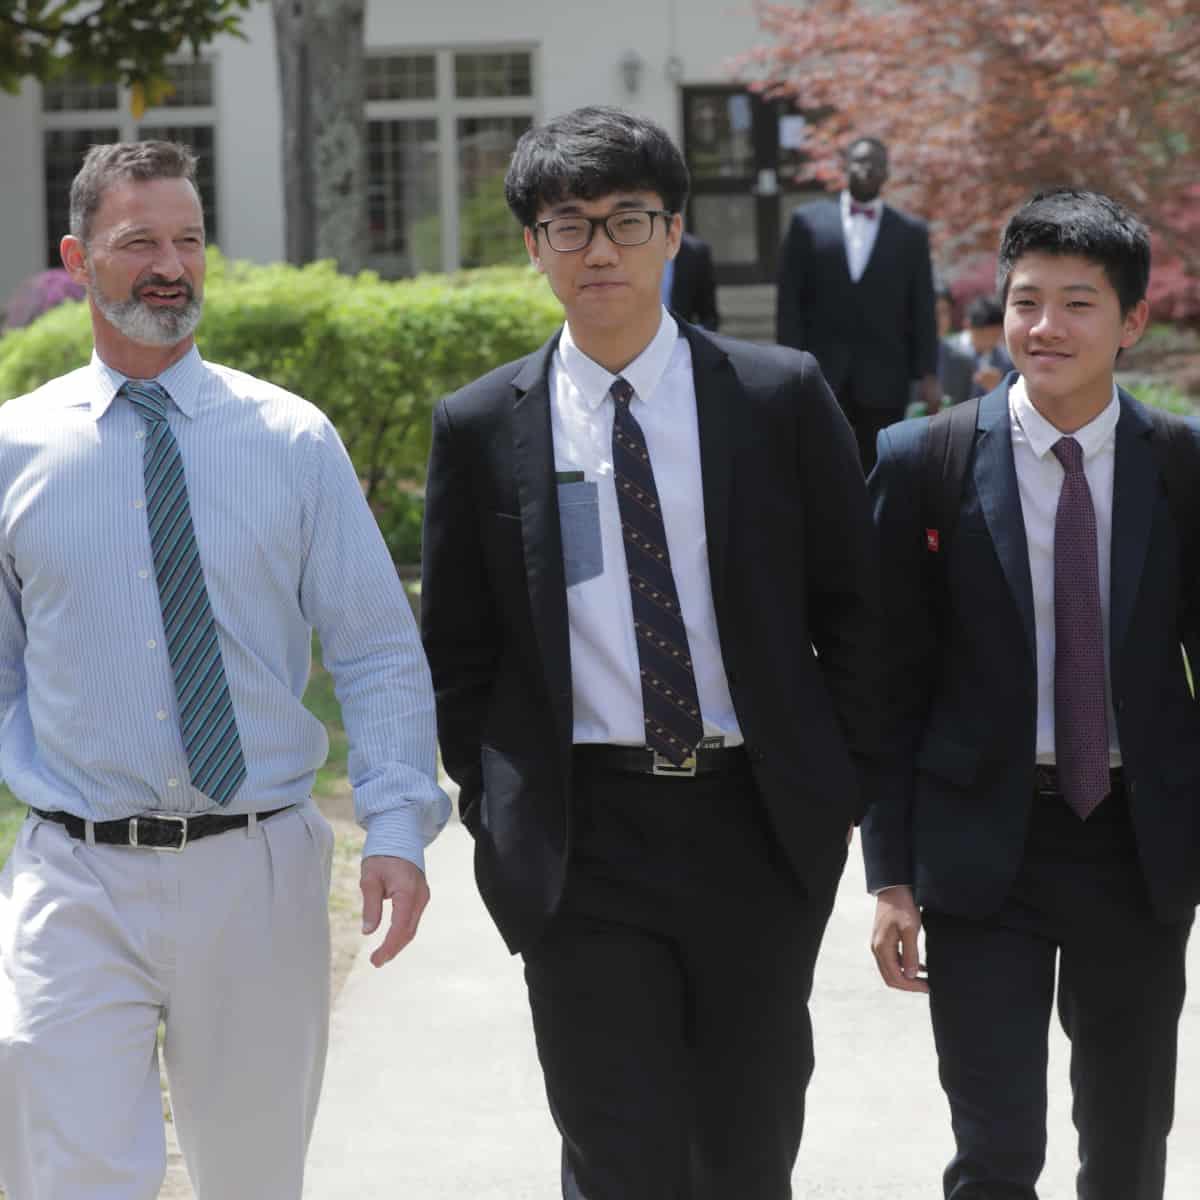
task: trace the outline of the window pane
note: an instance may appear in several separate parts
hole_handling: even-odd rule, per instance
[[[66,76],[43,84],[43,112],[112,110],[118,106],[118,89],[114,82],[93,82],[82,76]]]
[[[517,51],[497,53],[460,53],[455,56],[456,96],[460,98],[526,97],[532,96],[532,55],[528,52]]]
[[[218,220],[215,181],[215,132],[213,127],[208,125],[183,126],[173,125],[161,126],[142,126],[137,133],[138,139],[174,141],[189,146],[197,157],[196,175],[204,216],[206,243],[218,244]]]
[[[46,263],[48,267],[60,267],[59,241],[69,231],[69,193],[71,182],[81,166],[85,153],[93,145],[119,141],[119,130],[115,128],[93,128],[89,129],[57,130],[46,131],[44,135],[45,205],[47,224]]]
[[[169,77],[175,88],[174,92],[162,101],[162,107],[205,107],[213,105],[212,64],[205,62],[170,63],[167,68]]]
[[[435,56],[431,54],[419,55],[369,55],[366,63],[368,100],[433,99],[436,94],[436,79]]]
[[[369,121],[367,127],[367,185],[370,265],[384,277],[392,278],[441,269],[441,230],[437,125],[435,119]]]
[[[457,122],[458,170],[460,206],[460,260],[463,267],[525,262],[526,256],[519,229],[504,200],[503,181],[516,141],[532,125],[529,116],[464,118]]]

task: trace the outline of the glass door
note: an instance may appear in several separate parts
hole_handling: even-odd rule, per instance
[[[685,226],[711,245],[719,284],[767,283],[775,279],[779,245],[790,209],[806,199],[824,194],[818,186],[796,181],[796,171],[804,159],[805,118],[783,100],[768,100],[734,85],[683,88],[684,151],[693,179]]]

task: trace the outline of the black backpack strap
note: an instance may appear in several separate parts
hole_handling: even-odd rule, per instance
[[[963,487],[974,444],[974,433],[978,418],[979,402],[976,398],[942,411],[930,419],[928,424],[923,471],[923,511],[925,547],[928,556],[943,561],[957,523]]]
[[[1184,593],[1188,632],[1193,624],[1200,624],[1200,605],[1197,594],[1197,576],[1200,572],[1196,558],[1200,528],[1200,451],[1193,431],[1181,417],[1147,406],[1153,427],[1152,448],[1178,533],[1180,579]],[[1192,637],[1193,645],[1188,647],[1188,659],[1195,664],[1195,652],[1200,646],[1200,637]]]

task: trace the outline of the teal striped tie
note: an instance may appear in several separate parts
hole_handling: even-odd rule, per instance
[[[168,394],[157,382],[127,381],[120,390],[148,424],[144,454],[145,504],[166,640],[174,679],[180,727],[192,785],[220,806],[228,804],[246,775],[245,763],[191,517],[183,464],[178,445],[166,418]]]

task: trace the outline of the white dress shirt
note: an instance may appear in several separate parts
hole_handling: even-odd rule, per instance
[[[348,767],[358,821],[367,829],[365,853],[400,856],[422,866],[424,848],[446,821],[450,804],[436,782],[435,723],[432,685],[412,614],[346,451],[328,419],[311,404],[269,383],[202,359],[195,348],[157,377],[172,399],[168,419],[184,460],[191,515],[248,771],[227,812],[262,811],[305,802],[329,747],[324,726],[303,706],[315,626],[334,680],[350,744]],[[212,801],[190,785],[146,524],[143,464],[145,422],[118,392],[125,379],[94,354],[90,363],[0,408],[0,773],[17,797],[29,805],[103,822],[155,810],[192,816],[212,809]]]
[[[608,391],[617,377],[586,356],[575,344],[566,325],[550,368],[551,422],[561,508],[566,489],[588,485],[569,532],[564,517],[564,539],[596,537],[581,556],[590,563],[574,583],[568,571],[567,598],[574,711],[574,743],[645,744],[639,663],[622,532],[614,483],[611,445],[614,405]],[[644,432],[661,504],[671,564],[689,642],[706,737],[722,736],[727,746],[742,743],[721,656],[708,565],[697,414],[690,348],[664,309],[659,330],[647,348],[620,373],[635,388],[630,410]],[[579,561],[571,546],[563,545],[567,558]]]
[[[1032,585],[1036,634],[1038,701],[1036,758],[1039,763],[1055,763],[1054,681],[1055,661],[1054,566],[1054,537],[1057,506],[1065,472],[1051,448],[1064,434],[1037,411],[1028,396],[1023,379],[1018,378],[1008,393],[1014,459],[1027,542]],[[1115,384],[1110,403],[1097,417],[1071,435],[1082,447],[1085,471],[1096,519],[1099,586],[1104,641],[1106,702],[1111,765],[1120,765],[1121,759],[1111,696],[1109,649],[1111,555],[1115,434],[1120,411]]]
[[[842,191],[840,201],[842,225],[849,273],[852,280],[858,282],[866,270],[877,237],[884,203],[878,198],[862,206],[870,209],[874,214],[873,218],[860,214],[851,215],[850,207],[852,199],[848,191]]]

